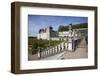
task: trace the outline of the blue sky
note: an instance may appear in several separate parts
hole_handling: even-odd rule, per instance
[[[58,30],[58,27],[61,25],[67,26],[72,23],[73,24],[86,23],[88,22],[88,18],[86,17],[81,17],[67,16],[53,16],[39,15],[28,15],[28,36],[37,36],[37,34],[39,30],[39,29],[49,27],[47,26],[52,26],[54,30]]]

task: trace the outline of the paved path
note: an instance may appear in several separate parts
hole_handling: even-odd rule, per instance
[[[75,59],[84,58],[88,58],[88,48],[86,44],[85,39],[83,39],[80,43],[76,50],[74,52],[70,52],[66,51],[66,52],[62,57],[62,59]]]
[[[65,54],[65,50],[64,52],[62,52],[58,54],[48,57],[41,59],[42,60],[53,60],[58,59],[56,60],[61,59],[60,57]]]
[[[28,55],[29,57],[28,56],[29,59],[27,60],[50,60],[61,59],[60,57],[64,54],[65,54],[65,50],[64,52],[59,53],[55,55],[47,57],[40,59],[38,58],[37,54],[32,55]]]

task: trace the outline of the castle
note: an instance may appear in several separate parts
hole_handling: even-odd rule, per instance
[[[41,39],[52,40],[62,40],[63,38],[63,40],[67,38],[65,37],[68,37],[70,35],[76,37],[74,36],[79,36],[80,35],[78,31],[79,30],[71,30],[72,28],[73,27],[69,26],[69,31],[61,31],[63,32],[54,31],[52,27],[49,26],[49,27],[42,29],[40,29],[37,35],[37,39]]]
[[[43,39],[50,40],[50,38],[58,37],[58,32],[53,30],[53,28],[52,27],[48,27],[44,29],[40,29],[37,35],[37,39]]]

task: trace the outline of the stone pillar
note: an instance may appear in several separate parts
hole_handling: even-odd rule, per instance
[[[40,60],[41,56],[41,48],[37,48],[39,49],[38,53],[38,57]]]
[[[70,52],[74,51],[74,42],[72,38],[70,37],[68,40],[68,51],[72,51]]]
[[[57,53],[57,45],[55,48],[55,53]]]
[[[74,32],[73,34],[72,24],[69,25],[69,29],[68,42],[68,51],[74,51],[73,46],[73,40]]]

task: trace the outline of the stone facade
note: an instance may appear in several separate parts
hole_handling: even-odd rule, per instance
[[[58,32],[53,30],[53,28],[52,27],[48,27],[44,29],[40,29],[38,34],[37,35],[37,39],[45,39],[50,40],[52,38],[56,39],[58,36]]]
[[[67,36],[68,37],[72,37],[71,36],[75,38],[73,39],[79,38],[77,37],[81,37],[81,35],[84,35],[80,32],[86,30],[87,30],[87,28],[83,29],[73,29],[72,31],[71,27],[69,27],[69,31],[64,31],[60,32],[54,31],[52,27],[48,27],[44,29],[40,29],[37,35],[37,39],[42,39],[51,40],[49,39],[54,40],[65,40]]]
[[[61,32],[54,31],[52,27],[48,27],[44,29],[40,29],[37,35],[37,39],[42,39],[51,40],[49,39],[54,40],[59,40],[63,38],[63,40],[65,36],[66,38],[69,34],[69,31],[65,31]]]

